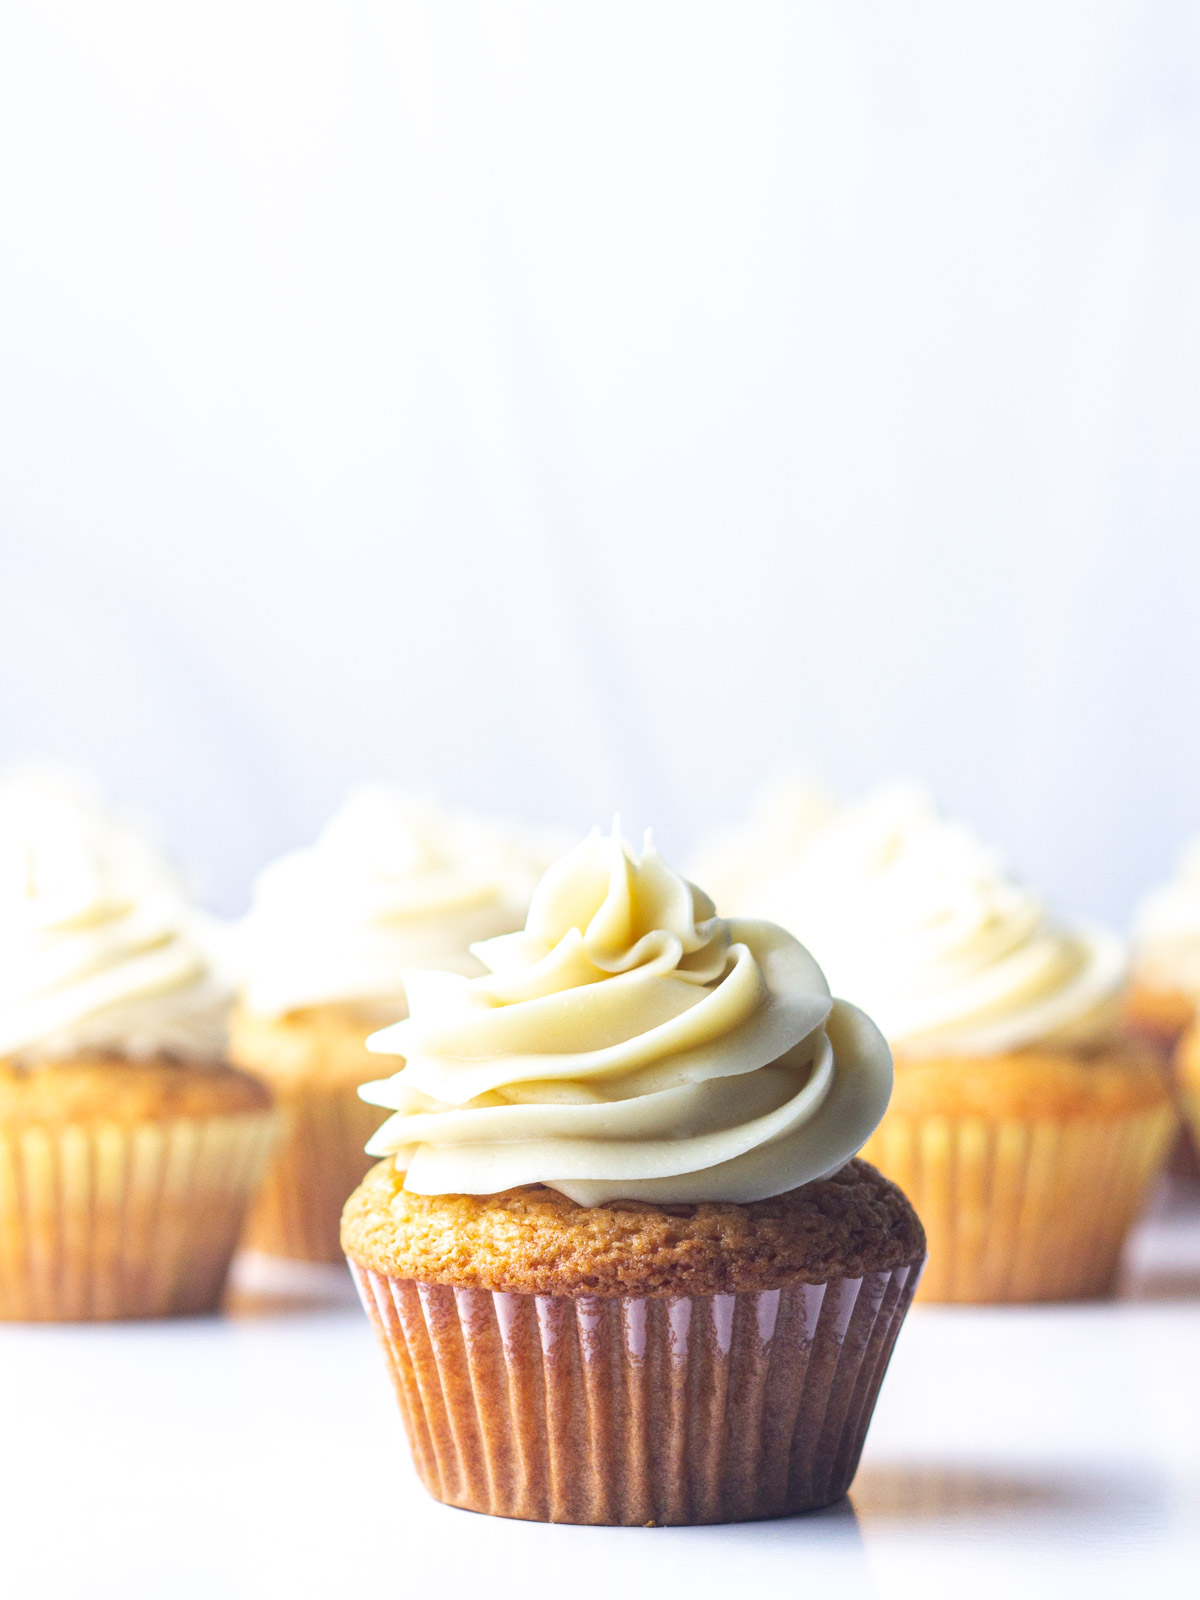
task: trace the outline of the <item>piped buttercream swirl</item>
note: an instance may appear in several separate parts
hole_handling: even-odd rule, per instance
[[[549,870],[535,891],[524,930],[474,946],[488,973],[477,978],[415,971],[406,975],[411,1017],[370,1037],[367,1048],[407,1058],[395,1076],[362,1087],[362,1098],[395,1112],[368,1144],[370,1154],[393,1156],[406,1171],[406,1187],[418,1193],[493,1193],[526,1183],[545,1183],[584,1205],[620,1198],[658,1202],[749,1201],[775,1195],[836,1171],[863,1145],[884,1112],[891,1085],[891,1056],[878,1030],[860,1011],[832,998],[817,963],[793,937],[769,923],[720,919],[706,896],[669,867],[649,844],[637,858],[615,832],[609,839],[594,833]]]
[[[510,826],[447,809],[380,783],[355,788],[312,845],[287,854],[264,869],[256,882],[252,905],[237,934],[243,998],[248,1011],[269,1017],[320,1004],[346,1002],[391,1004],[394,1016],[404,1012],[404,970],[434,967],[472,975],[484,970],[470,952],[472,943],[520,928],[534,884],[554,852],[544,839]]]
[[[942,818],[922,789],[896,782],[839,811],[795,853],[747,888],[742,901],[728,907],[781,922],[814,951],[836,992],[850,996],[870,1012],[898,1052],[988,1054],[1044,1042],[1083,1043],[1111,1028],[1124,968],[1124,946],[1102,929],[1068,927],[1051,918],[1037,895],[1009,875],[997,853],[981,843],[965,825]]]
[[[213,970],[210,927],[190,903],[172,870],[139,831],[105,809],[83,783],[51,769],[18,773],[0,782],[0,1056],[37,1060],[102,1050],[136,1057],[162,1053],[210,1059],[223,1051],[230,994]]]

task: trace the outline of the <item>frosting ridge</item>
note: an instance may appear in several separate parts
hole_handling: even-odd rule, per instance
[[[836,1171],[862,1146],[882,1115],[892,1083],[889,1051],[871,1022],[852,1007],[832,999],[819,967],[794,937],[767,923],[720,919],[708,897],[670,868],[649,843],[637,857],[615,832],[607,839],[595,832],[548,871],[534,893],[525,929],[473,947],[487,971],[475,979],[444,973],[407,973],[410,1019],[372,1035],[367,1048],[407,1058],[399,1073],[359,1090],[364,1099],[394,1111],[367,1147],[406,1168],[406,1187],[418,1193],[492,1193],[522,1184],[543,1183],[586,1205],[617,1198],[675,1201],[762,1199]]]

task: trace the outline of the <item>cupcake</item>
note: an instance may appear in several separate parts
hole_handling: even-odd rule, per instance
[[[783,772],[762,786],[746,821],[713,831],[705,838],[691,863],[691,877],[703,885],[719,909],[752,904],[795,860],[802,856],[837,813],[837,800],[827,787],[800,772]]]
[[[1136,912],[1133,931],[1131,973],[1125,1001],[1126,1017],[1131,1027],[1167,1051],[1172,1050],[1194,1017],[1200,1002],[1200,841],[1193,842],[1184,853],[1174,879],[1145,897]]]
[[[1124,949],[1111,933],[1061,925],[964,826],[941,818],[920,790],[892,784],[846,809],[742,909],[780,921],[814,950],[835,992],[854,995],[887,1035],[895,1056],[896,1084],[889,1111],[863,1153],[909,1193],[929,1233],[929,1258],[921,1295],[943,1301],[1016,1301],[1094,1296],[1111,1288],[1123,1243],[1163,1158],[1174,1120],[1161,1072],[1150,1053],[1124,1036],[1118,1023]]]
[[[1179,1111],[1190,1139],[1190,1147],[1187,1153],[1192,1159],[1185,1169],[1194,1178],[1196,1171],[1195,1156],[1200,1147],[1200,1025],[1194,1022],[1181,1038],[1174,1060],[1175,1073],[1172,1086],[1174,1090]]]
[[[363,1098],[392,1112],[368,1146],[381,1160],[345,1206],[342,1240],[390,1368],[420,1476],[433,1497],[464,1508],[530,1520],[610,1524],[721,1522],[780,1515],[832,1503],[850,1486],[884,1370],[924,1258],[924,1235],[912,1209],[896,1187],[854,1156],[884,1113],[892,1077],[888,1046],[865,1014],[831,996],[819,968],[794,938],[767,923],[721,920],[708,899],[647,848],[636,858],[621,840],[593,835],[549,870],[535,892],[524,931],[476,945],[485,974],[408,973],[409,1020],[373,1035],[370,1050],[404,1058],[396,1075],[364,1087]]]
[[[54,774],[17,774],[0,786],[0,1319],[76,1321],[211,1311],[218,1303],[248,1202],[264,1167],[277,1126],[268,1091],[224,1061],[229,994],[214,975],[206,929],[168,868],[138,832],[102,808],[86,791]]]
[[[356,1092],[378,1069],[364,1047],[369,1033],[406,1015],[404,969],[434,967],[471,975],[482,970],[469,951],[471,943],[520,928],[534,883],[549,856],[541,841],[499,824],[448,811],[381,785],[355,789],[312,846],[284,856],[262,872],[237,940],[242,984],[231,1027],[233,1060],[269,1083],[287,1118],[287,1130],[252,1212],[245,1243],[277,1256],[316,1261],[341,1261],[338,1228],[342,1205],[370,1165],[362,1149],[381,1118]]]

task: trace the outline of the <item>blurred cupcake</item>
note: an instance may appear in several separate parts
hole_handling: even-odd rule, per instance
[[[263,871],[237,941],[242,987],[232,1024],[232,1058],[270,1084],[287,1117],[288,1129],[253,1210],[245,1243],[273,1255],[318,1261],[341,1261],[338,1230],[341,1207],[370,1164],[362,1149],[381,1117],[357,1097],[357,1088],[377,1071],[363,1044],[369,1032],[406,1015],[404,969],[441,967],[468,975],[482,970],[469,945],[519,927],[550,847],[516,829],[457,813],[378,784],[355,789],[312,846],[284,856]]]
[[[525,930],[475,947],[488,972],[473,979],[446,973],[408,974],[409,1020],[372,1037],[371,1050],[405,1058],[401,1071],[361,1092],[393,1113],[369,1145],[383,1159],[346,1204],[342,1239],[390,1367],[420,1475],[434,1497],[465,1508],[536,1521],[621,1524],[722,1522],[784,1514],[833,1502],[849,1487],[885,1367],[924,1255],[922,1228],[899,1190],[853,1156],[883,1114],[892,1078],[889,1051],[877,1028],[855,1008],[831,999],[820,970],[796,940],[769,924],[726,921],[648,846],[639,859],[618,839],[593,835],[548,872],[535,892]]]
[[[846,810],[744,910],[780,921],[811,947],[837,993],[851,995],[868,1010],[890,1040],[896,1058],[896,1086],[889,1112],[863,1153],[907,1190],[927,1228],[931,1253],[921,1295],[940,1300],[1014,1301],[1092,1296],[1110,1289],[1124,1240],[1161,1163],[1174,1121],[1162,1075],[1150,1054],[1121,1036],[1118,1011],[1125,960],[1119,940],[1102,930],[1063,927],[1050,919],[1034,893],[1008,877],[998,857],[961,825],[942,819],[919,789],[893,784]]]
[[[1175,1078],[1173,1085],[1179,1110],[1191,1142],[1189,1149],[1185,1153],[1192,1158],[1184,1169],[1192,1177],[1196,1175],[1195,1154],[1200,1148],[1200,1026],[1194,1020],[1180,1040],[1174,1060]]]
[[[691,877],[702,884],[722,913],[751,905],[790,864],[802,855],[837,812],[837,802],[831,790],[801,773],[781,773],[763,786],[745,822],[710,832],[692,859]]]
[[[1145,897],[1135,914],[1130,982],[1124,1004],[1129,1025],[1154,1043],[1170,1051],[1195,1016],[1200,999],[1200,841],[1194,841],[1184,852],[1174,879]]]
[[[85,789],[53,773],[16,774],[0,788],[0,1318],[67,1321],[208,1311],[217,1305],[250,1195],[261,1174],[277,1125],[265,1088],[223,1062],[229,994],[214,977],[204,927],[170,871],[141,835],[99,805]]]

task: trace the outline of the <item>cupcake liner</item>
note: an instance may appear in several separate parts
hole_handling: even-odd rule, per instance
[[[364,1146],[387,1114],[361,1101],[353,1087],[305,1085],[289,1093],[275,1082],[276,1094],[283,1094],[284,1135],[250,1210],[243,1245],[274,1256],[318,1262],[342,1262],[339,1234],[341,1212],[345,1202],[377,1159],[364,1154]]]
[[[1123,1116],[1062,1121],[991,1120],[975,1117],[913,1116],[890,1110],[860,1155],[906,1191],[926,1228],[929,1256],[919,1298],[952,1302],[1017,1302],[1097,1297],[1111,1292],[1123,1244],[1163,1161],[1176,1124],[1171,1109],[1161,1106]]]
[[[854,1278],[754,1293],[666,1298],[552,1296],[446,1287],[385,1276],[351,1261],[359,1291],[386,1354],[419,1475],[433,1498],[467,1509],[526,1520],[615,1525],[716,1523],[784,1515],[830,1504],[849,1488],[888,1360],[918,1277],[920,1263]]]
[[[1168,1154],[1167,1169],[1174,1175],[1194,1181],[1200,1177],[1200,1098],[1193,1082],[1189,1080],[1188,1060],[1189,1035],[1185,1034],[1182,1042],[1173,1052],[1160,1056],[1164,1079],[1178,1118],[1178,1126],[1175,1137]]]
[[[247,1207],[278,1130],[274,1112],[267,1111],[126,1125],[98,1123],[0,1128],[0,1320],[54,1321],[147,1317],[208,1311],[217,1306]]]

